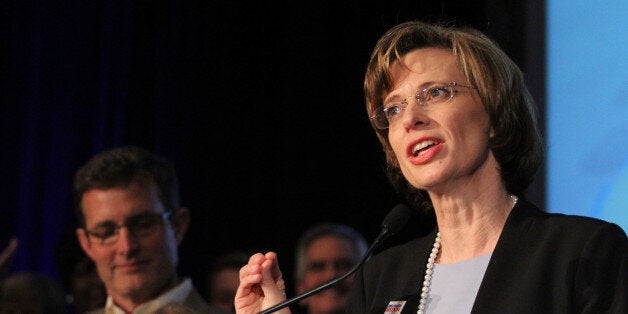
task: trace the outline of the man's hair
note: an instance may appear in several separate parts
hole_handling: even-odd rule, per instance
[[[169,161],[142,148],[130,146],[116,148],[102,152],[94,156],[75,173],[73,189],[77,218],[82,227],[85,223],[85,218],[82,209],[82,197],[88,191],[94,189],[108,189],[118,187],[127,187],[134,182],[146,186],[153,184],[157,189],[159,198],[167,211],[179,208],[179,183],[174,167]]]
[[[525,84],[523,74],[517,65],[487,36],[474,29],[460,29],[414,21],[409,21],[393,27],[380,38],[373,51],[367,69],[364,82],[366,106],[369,117],[383,104],[383,99],[392,89],[391,65],[415,49],[432,47],[450,50],[456,59],[458,66],[470,84],[475,87],[489,117],[494,136],[489,139],[489,146],[500,167],[500,174],[508,192],[516,194],[522,192],[531,182],[542,160],[543,148],[542,140],[537,125],[535,104]],[[419,190],[410,185],[402,174],[396,157],[388,140],[388,130],[377,129],[371,121],[379,140],[385,150],[389,179],[394,187],[414,205],[424,209],[432,209],[431,201],[425,191]]]
[[[343,224],[333,223],[322,223],[311,227],[302,234],[297,243],[297,246],[295,254],[295,279],[297,283],[304,278],[306,267],[306,256],[309,245],[317,239],[326,236],[336,236],[350,241],[359,259],[367,251],[367,244],[363,236],[357,231],[351,227]]]

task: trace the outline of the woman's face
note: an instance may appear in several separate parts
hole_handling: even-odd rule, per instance
[[[492,171],[498,176],[497,165],[488,147],[490,133],[489,118],[474,88],[453,87],[453,98],[448,101],[431,105],[427,108],[422,107],[414,97],[408,97],[425,88],[455,82],[459,85],[471,86],[460,70],[452,52],[446,49],[436,48],[421,48],[410,52],[392,65],[393,89],[384,98],[385,105],[406,99],[408,104],[405,110],[389,125],[388,138],[404,176],[414,187],[432,192],[444,192],[466,185],[483,176],[485,171]]]

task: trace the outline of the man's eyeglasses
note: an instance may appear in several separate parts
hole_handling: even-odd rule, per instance
[[[171,210],[163,213],[149,213],[137,215],[130,218],[123,224],[118,225],[111,222],[108,222],[101,224],[90,230],[84,229],[87,236],[97,243],[106,246],[115,244],[119,238],[119,232],[122,227],[126,227],[128,231],[132,236],[137,238],[144,237],[154,234],[162,225],[163,220],[168,220],[172,212]]]
[[[429,109],[433,105],[450,101],[454,97],[455,87],[462,87],[474,89],[476,87],[461,85],[455,82],[448,83],[439,83],[423,89],[419,91],[413,96],[407,96],[404,100],[383,105],[375,109],[371,118],[378,129],[387,129],[391,123],[400,118],[405,111],[408,105],[408,100],[410,97],[414,97],[422,108]]]

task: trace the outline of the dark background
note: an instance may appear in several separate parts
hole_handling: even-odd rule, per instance
[[[93,154],[115,146],[133,144],[148,148],[172,160],[180,174],[183,204],[191,209],[194,220],[181,248],[180,273],[191,276],[202,287],[200,278],[212,258],[229,249],[278,252],[287,280],[291,280],[293,250],[299,233],[316,222],[329,221],[351,224],[371,242],[379,231],[381,220],[399,200],[384,177],[384,156],[366,117],[362,91],[363,74],[371,50],[380,34],[400,22],[413,19],[429,21],[449,20],[479,29],[497,41],[526,74],[532,92],[543,113],[545,74],[545,17],[543,1],[385,1],[368,3],[363,1],[88,1],[2,1],[0,5],[1,92],[0,96],[2,125],[0,246],[4,246],[11,236],[17,236],[21,243],[13,264],[14,270],[35,270],[61,278],[65,266],[73,260],[75,219],[71,199],[72,173]],[[538,204],[544,206],[544,170],[526,195]],[[398,236],[397,241],[415,231],[412,223]]]

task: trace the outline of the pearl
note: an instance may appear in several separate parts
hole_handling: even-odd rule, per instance
[[[514,195],[510,194],[512,195],[509,196],[513,202],[513,206],[514,208],[514,204],[515,206],[518,200],[518,197]]]

